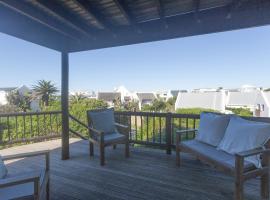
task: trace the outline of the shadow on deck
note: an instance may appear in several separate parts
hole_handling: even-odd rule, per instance
[[[109,147],[106,150],[106,165],[100,168],[99,161],[99,153],[96,149],[94,158],[89,158],[88,142],[75,139],[71,139],[70,152],[71,150],[71,160],[61,161],[60,140],[51,141],[15,147],[0,151],[0,154],[5,155],[47,149],[51,149],[51,200],[87,199],[99,200],[133,200],[137,199],[154,200],[169,200],[173,199],[177,200],[181,199],[188,200],[233,200],[234,182],[233,178],[225,175],[203,164],[187,154],[183,156],[182,167],[178,169],[175,165],[175,155],[166,155],[164,151],[154,149],[137,147],[131,148],[131,157],[125,160],[123,146],[119,145],[115,151]],[[43,159],[37,157],[18,160],[8,164],[9,173],[21,172],[23,170],[29,170],[43,166]],[[250,200],[259,200],[259,180],[253,180],[245,183],[245,199]]]

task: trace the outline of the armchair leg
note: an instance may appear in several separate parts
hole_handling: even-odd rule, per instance
[[[46,200],[49,200],[50,198],[50,180],[48,180],[46,187]]]
[[[89,141],[89,149],[90,153],[89,151],[90,155],[90,156],[94,156],[94,144],[93,143]]]
[[[129,140],[127,140],[125,144],[125,157],[128,158],[129,156]]]
[[[179,145],[176,145],[176,164],[179,168],[180,166],[180,149]]]
[[[243,175],[244,157],[238,156],[236,154],[235,161],[235,192],[235,200],[243,200],[244,192],[243,193],[244,187]]]
[[[40,181],[38,180],[34,182],[34,200],[39,200],[40,198],[40,190],[39,185],[40,187]]]
[[[243,200],[243,185],[242,181],[236,181],[235,184],[235,200]]]
[[[267,199],[268,200],[269,198],[269,173],[266,174],[262,176],[261,177],[261,198],[265,200]]]
[[[100,165],[103,166],[105,165],[105,148],[103,144],[100,144]]]

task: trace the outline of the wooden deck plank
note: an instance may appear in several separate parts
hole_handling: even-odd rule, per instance
[[[109,148],[106,149],[106,165],[100,168],[99,161],[99,152],[95,148],[95,156],[90,158],[88,152],[88,142],[72,138],[70,147],[71,151],[71,160],[61,161],[61,140],[56,140],[14,147],[7,149],[1,150],[0,154],[5,155],[48,149],[51,149],[51,200],[71,199],[116,200],[172,200],[176,199],[201,200],[232,200],[234,187],[232,178],[221,173],[203,164],[188,154],[183,155],[183,165],[179,169],[175,165],[175,155],[168,155],[163,151],[155,149],[136,147],[131,148],[131,156],[128,160],[124,156],[124,151],[123,146],[119,146],[116,150]],[[44,166],[44,161],[39,157],[34,158],[28,158],[7,163],[9,171],[9,173],[17,173],[23,170],[27,171]],[[253,180],[245,183],[245,196],[247,200],[255,200],[259,199],[259,180]]]

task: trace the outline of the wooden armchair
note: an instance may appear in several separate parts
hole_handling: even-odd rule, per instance
[[[46,165],[44,170],[38,170],[19,174],[15,175],[9,175],[5,178],[0,180],[0,200],[17,199],[15,200],[24,199],[45,200],[49,200],[49,162],[49,151],[39,151],[35,152],[19,154],[2,157],[4,161],[17,159],[45,155]]]
[[[88,126],[89,132],[89,142],[90,156],[94,156],[94,144],[95,144],[99,145],[100,151],[100,164],[102,167],[105,163],[105,147],[109,146],[113,146],[114,150],[115,149],[117,144],[125,144],[125,156],[129,158],[129,128],[128,126],[117,123],[115,123],[114,116],[114,110],[112,109],[99,109],[97,110],[91,110],[87,111]]]

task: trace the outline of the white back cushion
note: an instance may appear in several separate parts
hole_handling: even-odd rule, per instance
[[[0,156],[0,179],[2,179],[6,177],[7,173],[7,169],[2,159],[1,154]]]
[[[228,115],[222,115],[213,113],[209,113],[203,112],[200,116],[200,121],[198,133],[196,140],[200,141],[213,146],[217,147],[224,136],[225,132],[225,131],[228,125],[230,118],[230,116]]]
[[[257,148],[263,147],[270,137],[270,124],[268,123],[258,122],[246,120],[236,116],[232,116],[226,131],[224,137],[218,147],[219,150],[222,150],[228,153],[233,154]],[[257,167],[261,167],[260,156],[256,156],[247,157],[246,160],[252,163]]]

